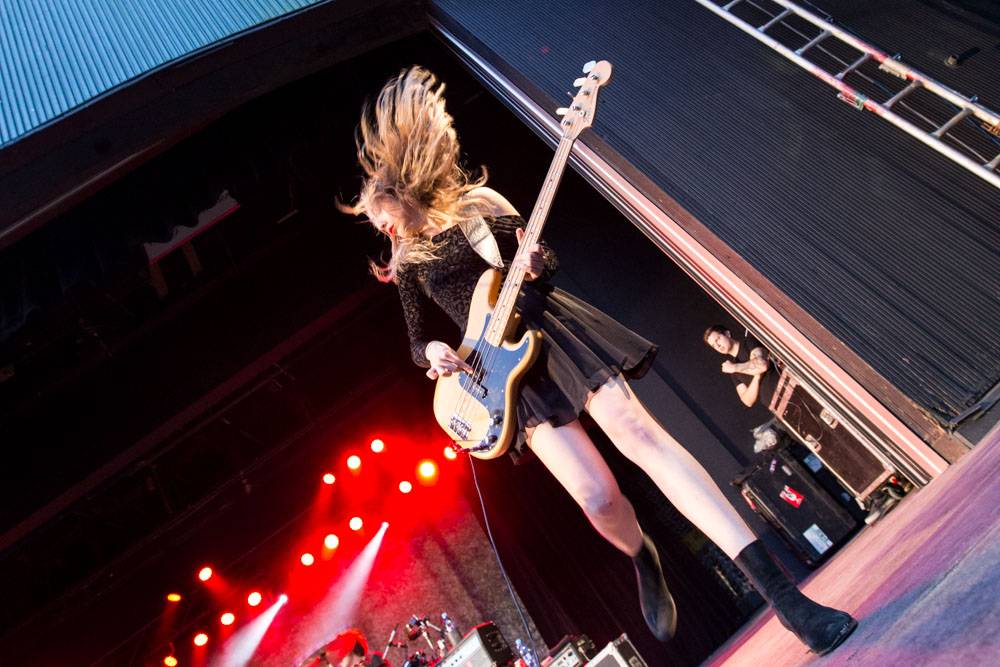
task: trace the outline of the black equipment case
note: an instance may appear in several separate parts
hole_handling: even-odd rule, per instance
[[[749,468],[734,481],[751,508],[775,528],[805,563],[814,566],[835,551],[858,528],[858,522],[814,478],[785,446],[765,453]]]

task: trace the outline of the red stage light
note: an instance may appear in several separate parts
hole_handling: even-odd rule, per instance
[[[400,482],[398,487],[401,493],[406,494],[410,493],[413,488],[412,483],[404,480]]]
[[[322,478],[323,482],[328,485],[333,485],[336,480],[335,476],[331,473],[325,473]]]
[[[193,639],[193,643],[197,646],[205,646],[208,641],[208,635],[204,633],[197,633]]]
[[[437,466],[432,460],[423,460],[418,466],[418,475],[423,479],[429,481],[434,479],[437,475]]]
[[[363,526],[363,522],[360,517],[354,516],[356,517],[351,518],[349,522],[349,527],[354,531],[359,531]]]
[[[211,567],[205,566],[199,571],[198,576],[199,579],[204,582],[209,580],[213,576],[213,571]]]
[[[324,539],[324,547],[329,550],[334,550],[338,548],[339,544],[339,539],[337,535],[333,534],[327,534]]]
[[[380,439],[375,439],[370,443],[371,450],[375,453],[380,453],[385,450],[385,446],[384,442]]]
[[[314,556],[310,553],[307,552],[302,554],[300,558],[300,562],[305,566],[310,566],[314,564],[315,560]]]
[[[181,594],[175,593],[169,593],[166,597],[167,601],[174,603],[180,602],[182,598]]]
[[[169,655],[163,658],[163,664],[167,667],[175,667],[179,664],[177,658],[172,655]]]
[[[453,460],[457,459],[458,455],[454,448],[451,446],[445,446],[443,453],[444,457],[449,460]]]
[[[347,464],[348,468],[352,470],[356,470],[360,469],[361,465],[361,460],[359,456],[355,455],[350,455],[347,460]]]
[[[235,615],[231,612],[224,612],[220,617],[220,623],[225,626],[231,626],[235,621]]]
[[[247,598],[247,602],[249,606],[254,607],[258,606],[262,601],[262,597],[261,593],[254,591],[249,594]]]

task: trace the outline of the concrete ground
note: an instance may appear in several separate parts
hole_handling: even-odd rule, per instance
[[[946,666],[1000,665],[1000,432],[994,434],[920,492],[912,493],[881,521],[866,529],[801,586],[816,601],[850,611],[859,621],[858,630],[835,651],[822,659],[812,654],[781,626],[769,608],[748,623],[745,628],[703,664],[715,667],[827,665]]]

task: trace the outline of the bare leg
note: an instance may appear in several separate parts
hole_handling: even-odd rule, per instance
[[[756,538],[702,466],[653,418],[635,395],[624,379],[619,376],[611,379],[591,396],[587,410],[620,451],[645,471],[675,507],[733,559]]]
[[[631,557],[638,553],[642,544],[642,536],[632,505],[622,494],[618,485],[606,463],[578,421],[556,428],[547,423],[539,424],[529,435],[530,448],[580,506],[596,530],[613,545]]]

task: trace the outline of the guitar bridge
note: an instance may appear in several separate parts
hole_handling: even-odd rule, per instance
[[[449,428],[457,435],[464,440],[468,439],[468,436],[471,430],[471,425],[466,421],[457,415],[452,415],[449,421]]]

